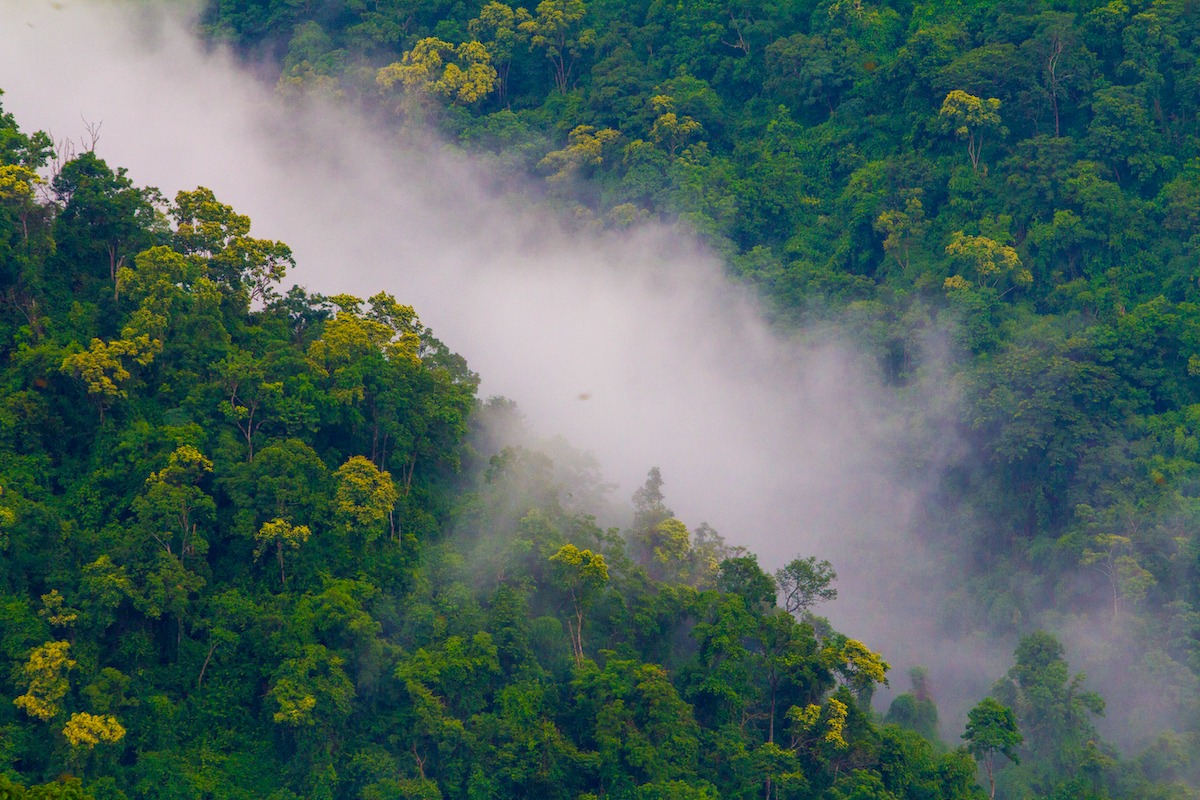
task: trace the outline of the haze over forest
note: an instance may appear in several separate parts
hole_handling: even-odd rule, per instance
[[[1,174],[6,437],[0,462],[3,627],[0,777],[70,793],[73,775],[92,797],[978,797],[1194,797],[1198,751],[1196,473],[1200,343],[1197,313],[1197,15],[1187,3],[1027,4],[716,3],[692,8],[564,0],[533,7],[376,2],[156,4],[17,1],[0,10]],[[983,721],[1017,738],[984,744]]]

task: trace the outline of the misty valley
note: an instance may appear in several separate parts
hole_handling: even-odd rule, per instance
[[[1183,800],[1200,798],[1200,11],[1191,0],[930,0],[577,0],[434,2],[407,0],[7,0],[0,9],[0,798],[295,800]]]

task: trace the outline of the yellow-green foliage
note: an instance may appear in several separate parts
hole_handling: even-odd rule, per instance
[[[617,130],[609,128],[597,130],[594,126],[580,125],[573,129],[568,136],[568,144],[566,148],[550,152],[539,163],[539,168],[553,171],[548,180],[553,182],[564,180],[577,174],[586,167],[600,165],[603,160],[602,154],[605,146],[619,138],[620,134]]]
[[[147,366],[161,349],[161,342],[144,334],[132,339],[122,339],[106,342],[98,338],[92,339],[88,350],[74,353],[64,357],[60,370],[83,380],[90,395],[98,396],[101,401],[127,397],[127,393],[121,385],[132,376],[127,366],[129,360],[143,366]]]
[[[32,199],[34,185],[42,182],[39,176],[32,170],[25,166],[0,164],[0,201],[10,200],[25,201]]]
[[[272,693],[279,706],[279,710],[272,715],[274,722],[294,727],[303,726],[313,725],[312,712],[316,705],[316,699],[313,695],[305,693],[301,687],[291,680],[283,680],[278,683]]]
[[[235,238],[248,235],[251,225],[250,217],[238,214],[229,206],[217,201],[212,190],[205,187],[198,187],[194,192],[180,191],[176,196],[172,213],[177,223],[176,237],[185,252],[192,253],[214,254],[221,251]]]
[[[293,549],[297,549],[311,537],[311,530],[305,525],[295,526],[280,518],[276,518],[263,524],[260,529],[255,535],[256,547],[254,552],[255,558],[259,558],[271,544],[276,544]]]
[[[579,581],[586,585],[600,585],[606,582],[609,577],[607,565],[602,554],[596,553],[586,549],[581,550],[572,544],[566,544],[548,559],[569,568]]]
[[[337,487],[335,499],[337,512],[347,526],[360,528],[369,542],[379,535],[379,526],[392,511],[399,496],[389,472],[378,469],[370,460],[360,456],[353,456],[336,471]]]
[[[44,721],[52,718],[62,711],[59,704],[70,688],[66,673],[76,666],[76,662],[68,657],[69,643],[64,641],[52,641],[34,649],[22,670],[28,688],[26,693],[16,698],[13,702],[28,715]]]
[[[450,98],[452,102],[466,104],[475,103],[490,94],[496,87],[497,72],[491,63],[491,55],[486,47],[478,41],[470,41],[457,46],[433,36],[418,41],[413,49],[405,53],[401,61],[383,67],[376,73],[376,84],[386,91],[397,84],[407,91]]]
[[[65,606],[64,599],[56,588],[49,593],[41,596],[43,607],[39,612],[39,616],[44,617],[53,627],[66,627],[74,624],[78,618],[78,610]]]
[[[978,284],[986,286],[996,286],[1007,277],[1013,285],[1024,286],[1031,284],[1033,279],[1030,271],[1023,267],[1020,257],[1014,248],[1000,243],[988,237],[966,235],[961,231],[957,231],[952,234],[950,243],[945,247],[945,252],[954,259],[971,267],[974,271]],[[947,288],[958,288],[958,283],[953,287],[947,282]]]
[[[952,131],[958,138],[968,140],[968,153],[971,160],[973,169],[977,168],[981,154],[984,132],[993,129],[1003,130],[999,113],[1001,102],[995,98],[982,99],[961,90],[953,90],[947,94],[939,113],[943,128]]]
[[[668,150],[670,156],[674,157],[677,149],[693,138],[703,133],[703,126],[690,116],[679,116],[673,109],[674,99],[666,95],[658,95],[652,98],[652,104],[656,112],[660,114],[651,128],[650,136],[658,144]]]
[[[829,698],[828,703],[829,711],[826,722],[826,730],[822,737],[823,741],[836,748],[843,749],[847,747],[848,743],[845,738],[845,724],[848,713],[848,706],[835,698]]]
[[[836,749],[844,749],[849,746],[845,736],[845,726],[849,710],[846,704],[836,698],[830,697],[824,707],[816,704],[810,704],[804,707],[792,706],[785,714],[795,735],[802,735],[810,743],[819,741]],[[824,726],[819,724],[824,718]]]
[[[83,711],[72,715],[63,729],[63,734],[73,747],[85,747],[89,749],[102,742],[113,743],[120,741],[127,731],[112,715],[94,715]]]
[[[332,380],[331,394],[341,402],[349,404],[362,401],[365,395],[361,371],[362,361],[379,355],[393,365],[420,364],[421,326],[413,307],[398,303],[388,293],[379,293],[368,300],[368,311],[361,311],[362,299],[349,295],[335,295],[328,300],[340,308],[335,318],[325,323],[322,336],[311,344],[307,353],[310,366],[318,375]]]
[[[690,550],[690,534],[685,524],[676,518],[668,518],[660,523],[654,528],[652,537],[654,560],[663,564],[667,564],[681,561],[686,558]]]

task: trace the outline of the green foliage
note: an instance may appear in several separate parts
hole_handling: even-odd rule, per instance
[[[691,527],[667,508],[657,468],[634,496],[633,521],[625,535],[596,526],[602,483],[560,452],[463,446],[479,380],[391,295],[321,297],[277,288],[294,262],[285,243],[251,237],[250,221],[202,187],[167,202],[89,152],[58,165],[42,186],[52,144],[0,112],[0,553],[0,684],[17,703],[0,715],[0,762],[36,783],[70,771],[98,796],[359,797],[978,797],[970,752],[936,750],[933,698],[916,681],[878,728],[867,705],[889,664],[866,644],[836,634],[805,612],[836,597],[832,565],[798,558],[772,576],[705,524]],[[899,398],[936,369],[960,394],[942,423],[962,445],[916,525],[961,587],[955,615],[994,634],[1021,635],[1044,604],[1089,610],[1092,625],[1137,631],[1133,648],[1174,679],[1172,695],[1194,718],[1197,487],[1200,470],[1200,296],[1194,266],[1200,247],[1197,28],[1187,3],[988,6],[980,3],[650,4],[548,0],[537,5],[213,0],[201,13],[202,28],[257,60],[280,53],[278,91],[362,102],[373,114],[423,117],[458,145],[485,152],[507,186],[545,177],[526,200],[570,212],[580,224],[621,228],[654,218],[694,230],[758,292],[780,325],[849,320]],[[1006,796],[1168,797],[1194,760],[1193,730],[1141,758],[1121,761],[1098,739],[1089,718],[1103,706],[1044,633],[1023,638],[1013,670],[996,688],[1027,740],[1021,761],[998,773]],[[1009,727],[984,700],[967,739],[979,756],[1019,751],[984,734]],[[947,342],[946,366],[928,342]]]

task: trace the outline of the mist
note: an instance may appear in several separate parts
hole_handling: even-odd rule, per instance
[[[315,292],[367,295],[383,290],[414,306],[423,321],[482,376],[481,396],[501,395],[515,400],[538,435],[559,435],[596,457],[618,500],[626,501],[652,465],[662,468],[668,505],[691,527],[706,520],[732,543],[746,545],[770,571],[798,555],[829,559],[838,571],[839,600],[818,608],[840,629],[864,641],[891,661],[894,692],[907,690],[906,666],[927,664],[948,739],[956,740],[966,708],[985,695],[1010,662],[1011,642],[946,638],[937,631],[937,608],[950,591],[916,528],[942,467],[962,449],[942,421],[954,395],[939,372],[911,390],[903,407],[848,338],[829,330],[783,338],[768,327],[753,297],[726,280],[719,260],[684,233],[655,224],[611,234],[573,232],[542,212],[516,208],[492,196],[484,168],[418,136],[399,141],[332,106],[289,108],[226,53],[205,49],[187,30],[187,13],[165,14],[156,6],[70,0],[6,0],[0,13],[0,101],[25,131],[43,130],[74,142],[99,125],[98,155],[140,184],[159,187],[167,197],[202,184],[253,221],[253,235],[286,241],[298,263],[289,278]]]

